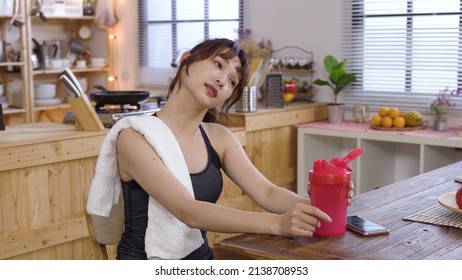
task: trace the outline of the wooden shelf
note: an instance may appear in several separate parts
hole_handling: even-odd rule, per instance
[[[109,71],[109,68],[107,67],[89,67],[85,68],[71,68],[71,71],[74,73],[78,73],[97,72],[102,72]],[[65,70],[63,69],[49,69],[45,70],[35,70],[33,71],[33,75],[38,75],[55,74],[59,74],[63,72]]]
[[[70,108],[70,105],[68,103],[64,102],[57,105],[45,106],[35,106],[34,108],[34,112],[41,111],[49,110],[60,109],[66,109]]]
[[[16,66],[24,66],[24,62],[0,62],[0,67]]]
[[[3,110],[3,114],[6,115],[19,114],[19,113],[21,114],[26,112],[26,110],[21,108],[7,107],[9,108],[4,108]]]
[[[281,69],[275,68],[270,71],[272,73],[291,73],[298,74],[296,73],[303,74],[308,74],[316,72],[312,69]]]
[[[5,117],[5,125],[31,122],[31,118],[30,103],[28,98],[30,94],[28,83],[29,83],[29,66],[31,63],[28,51],[28,45],[29,39],[27,36],[27,30],[28,26],[26,10],[27,10],[26,4],[31,1],[21,0],[15,1],[18,8],[18,12],[17,16],[23,20],[24,24],[11,28],[10,22],[14,15],[0,15],[0,40],[10,44],[15,53],[15,57],[14,61],[4,61],[0,62],[0,81],[4,86],[4,93],[5,101],[11,105],[7,108],[3,108],[3,112]],[[14,107],[12,97],[13,91],[20,96],[22,106]],[[9,48],[5,48],[3,56],[8,57]]]
[[[64,20],[66,21],[71,20],[75,20],[88,21],[93,20],[96,18],[93,16],[72,16],[68,17],[64,16],[47,16],[46,14],[46,19],[49,20],[57,20],[55,21]],[[38,16],[32,16],[31,19],[35,21],[36,20],[40,20],[41,22],[41,18]]]

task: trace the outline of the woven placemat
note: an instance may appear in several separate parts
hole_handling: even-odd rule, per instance
[[[453,227],[458,228],[462,228],[462,214],[449,210],[437,204],[431,207],[411,215],[405,217],[402,219],[406,220],[419,222],[432,224]]]

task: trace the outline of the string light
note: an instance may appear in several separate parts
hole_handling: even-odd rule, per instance
[[[114,39],[117,39],[117,37],[114,33],[110,32],[108,36],[108,37],[110,41],[110,47],[112,48],[113,66],[112,75],[108,76],[108,82],[109,82],[113,83],[113,87],[114,89],[118,89],[117,72],[118,68],[117,57],[117,41]]]

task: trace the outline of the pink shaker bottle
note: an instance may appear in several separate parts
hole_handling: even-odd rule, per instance
[[[363,152],[363,148],[354,148],[345,158],[333,158],[329,164],[326,160],[314,160],[313,170],[309,171],[309,185],[310,183],[309,193],[311,200],[311,204],[328,214],[332,219],[332,223],[321,221],[321,227],[315,230],[315,235],[324,236],[340,236],[345,234],[346,228],[346,223],[348,200],[348,194],[351,177],[351,169],[348,165],[349,162],[357,157]]]

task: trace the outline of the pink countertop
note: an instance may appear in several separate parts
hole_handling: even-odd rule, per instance
[[[316,122],[308,123],[297,125],[298,128],[306,128],[304,127],[314,128],[347,131],[368,132],[390,134],[416,136],[439,138],[446,138],[461,137],[461,130],[452,128],[447,131],[443,132],[434,131],[430,125],[424,129],[408,130],[391,130],[387,131],[383,130],[378,130],[371,128],[370,124],[366,123],[360,124],[353,122],[344,122],[341,124],[331,124],[326,121]]]

